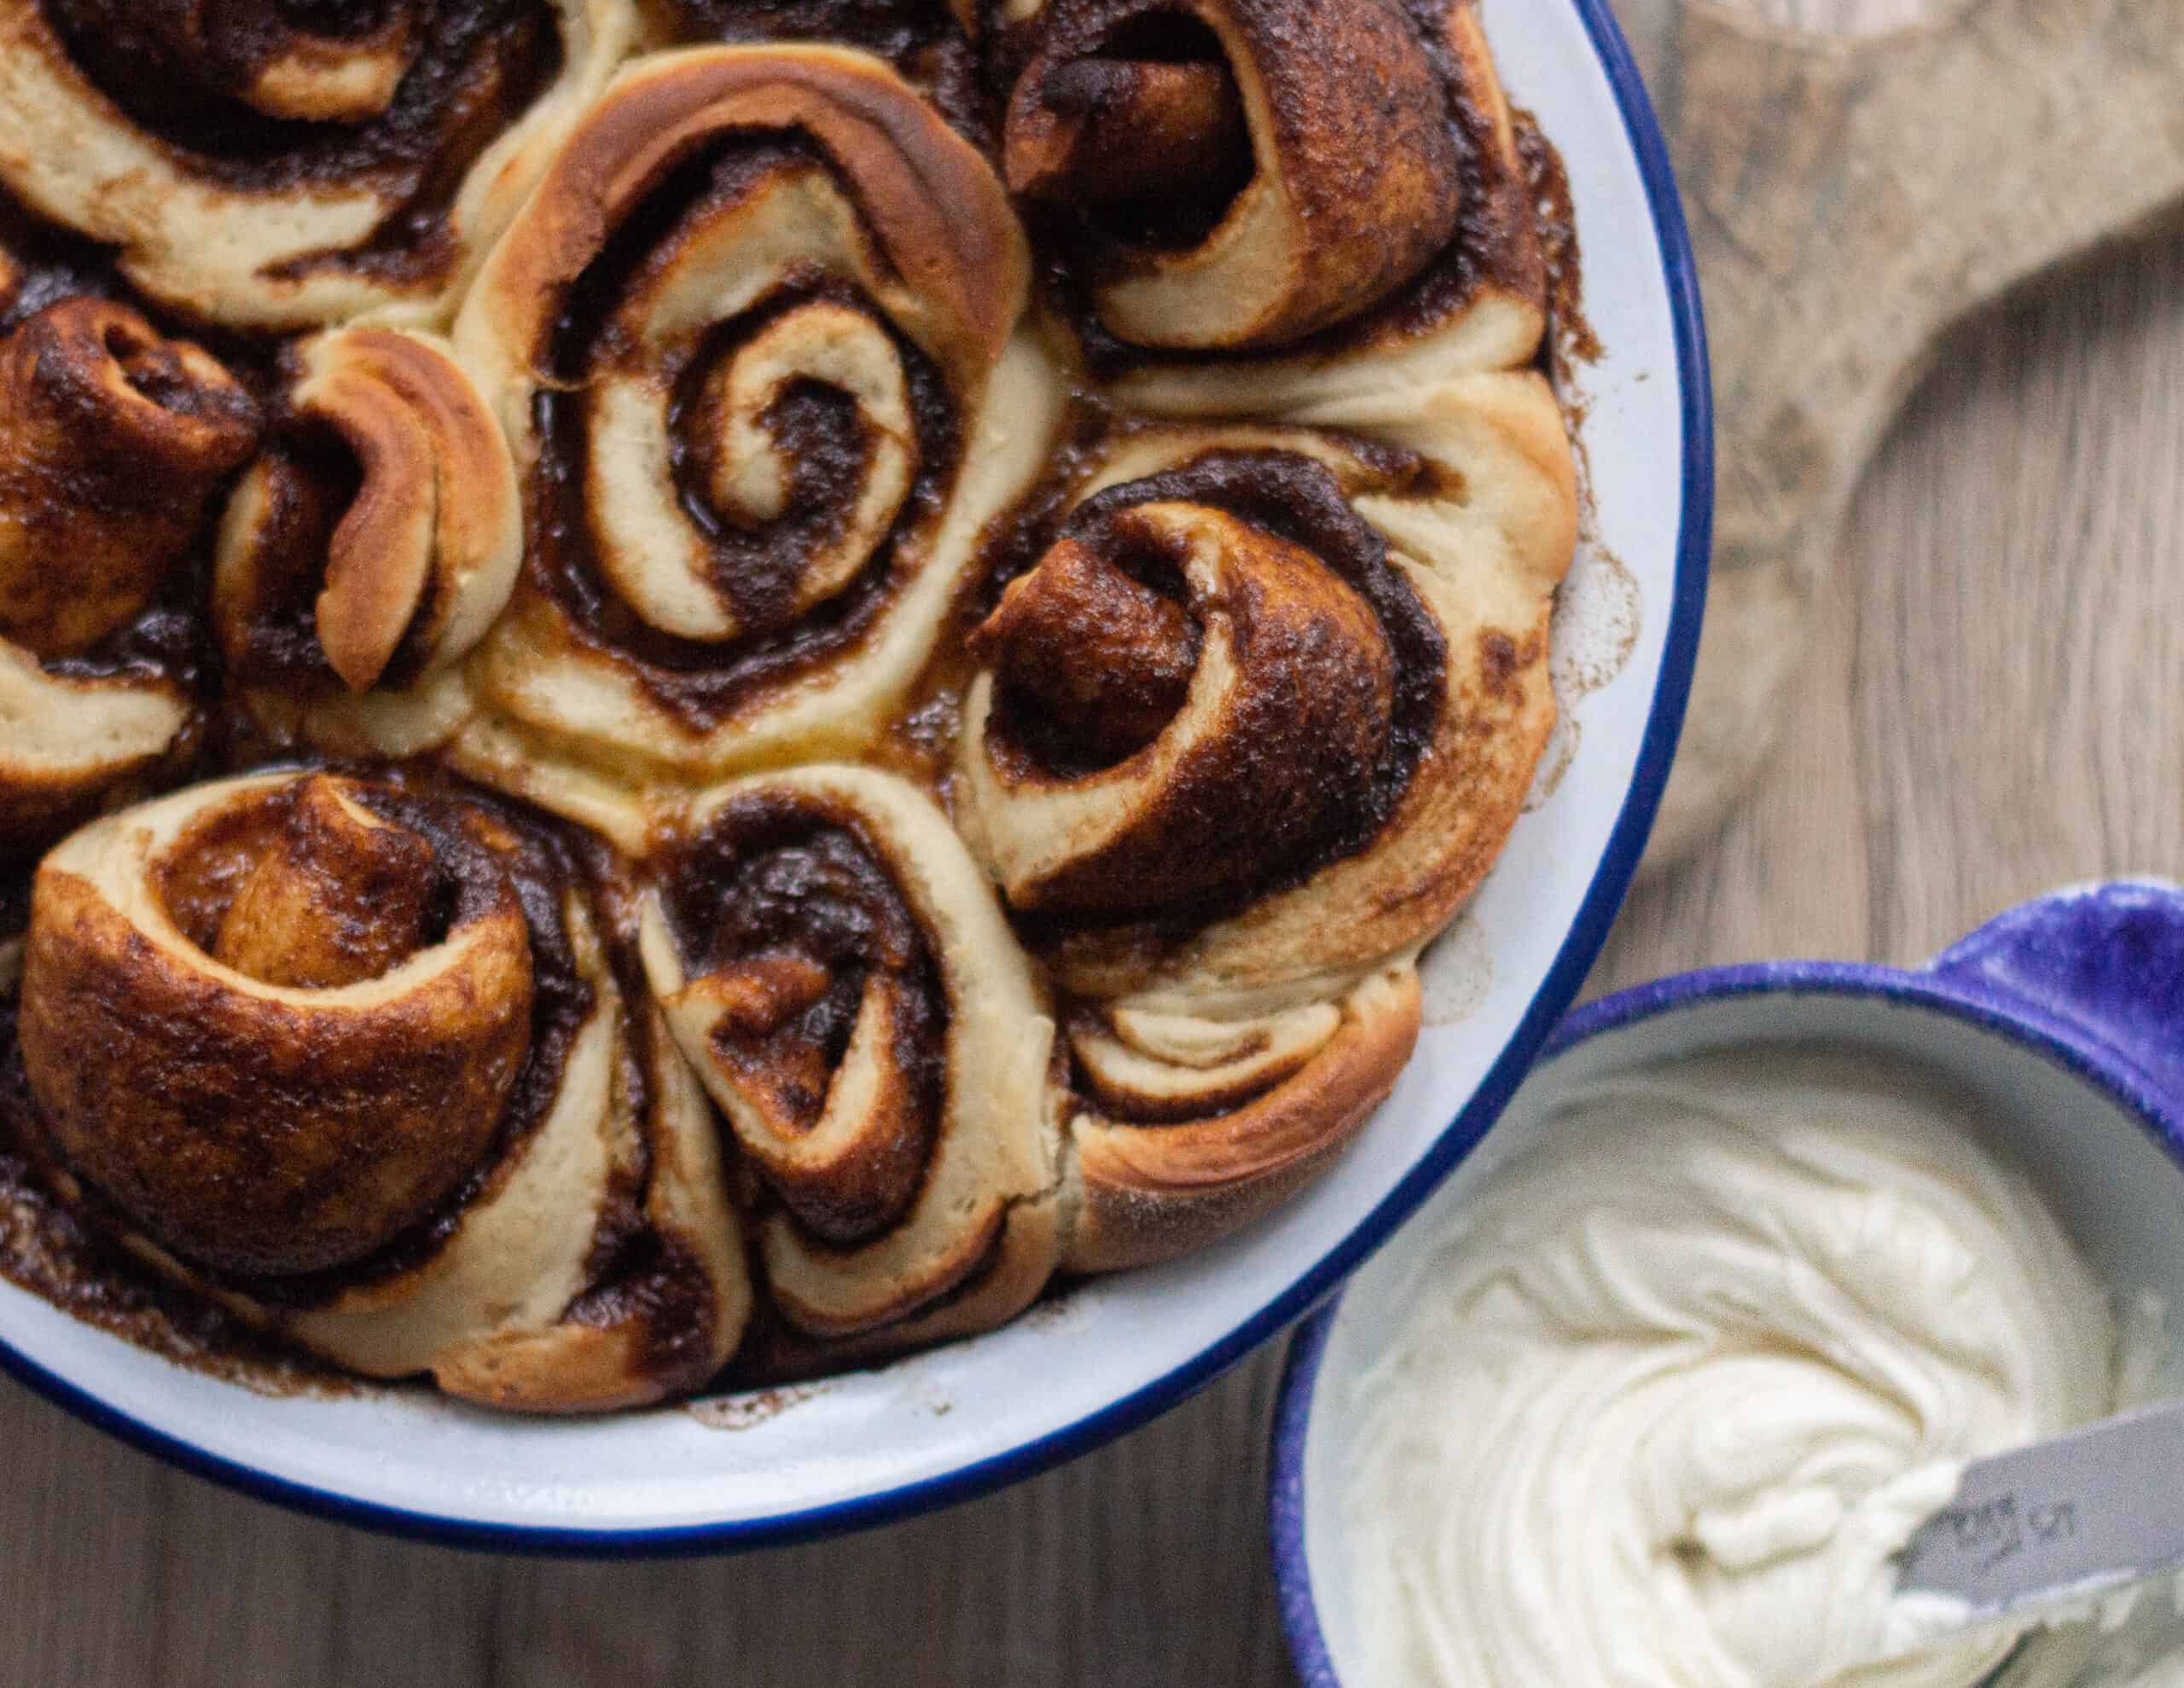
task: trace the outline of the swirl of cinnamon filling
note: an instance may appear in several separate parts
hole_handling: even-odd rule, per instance
[[[1042,993],[984,878],[932,799],[894,776],[848,766],[820,766],[729,783],[699,801],[691,837],[666,865],[641,919],[646,972],[674,1031],[769,1194],[758,1238],[774,1305],[800,1338],[839,1357],[899,1349],[988,1328],[1019,1312],[1048,1279],[1060,1244],[1060,1163],[1047,1087],[1054,1030]]]
[[[1283,0],[1052,0],[1010,35],[1019,67],[1008,101],[1003,154],[1009,186],[1041,209],[1035,228],[1061,263],[1061,306],[1077,321],[1091,363],[1134,403],[1165,410],[1257,414],[1293,409],[1327,381],[1430,380],[1453,368],[1521,366],[1535,353],[1545,321],[1545,275],[1508,112],[1472,0],[1333,0],[1308,28]]]
[[[512,731],[609,769],[642,760],[693,776],[860,749],[876,737],[926,662],[973,562],[980,531],[1043,464],[1058,404],[1052,375],[1028,337],[1012,337],[1025,297],[1026,256],[1003,193],[979,155],[880,61],[843,49],[717,48],[657,55],[625,72],[572,138],[490,261],[456,328],[457,346],[491,382],[532,501],[529,560],[510,612],[481,652],[478,683]],[[524,778],[536,745],[470,757],[499,780]]]
[[[522,200],[543,160],[628,49],[633,26],[622,0],[5,0],[0,21],[0,182],[43,216],[117,249],[123,274],[147,293],[219,322],[298,328],[377,310],[429,321],[444,315],[478,258]]]
[[[225,368],[197,345],[164,338],[135,310],[106,299],[79,296],[45,306],[0,340],[0,860],[39,842],[102,793],[167,756],[196,717],[191,688],[159,657],[160,629],[140,641],[147,619],[176,619],[166,602],[183,583],[177,569],[202,543],[210,502],[255,444],[258,408]]]
[[[1210,454],[1174,472],[1105,488],[1080,503],[1034,567],[1012,582],[970,646],[983,670],[967,699],[963,789],[967,827],[1016,909],[1112,921],[1234,902],[1374,833],[1415,773],[1426,734],[1444,704],[1448,647],[1441,629],[1327,470],[1296,453]]]
[[[456,792],[328,774],[271,773],[202,785],[92,824],[50,851],[37,875],[21,987],[20,1051],[59,1188],[107,1221],[138,1255],[258,1324],[368,1376],[431,1372],[444,1389],[503,1407],[556,1410],[616,1407],[694,1387],[718,1367],[736,1341],[747,1299],[732,1212],[700,1094],[653,1018],[626,1006],[577,861],[550,837],[509,813]]]
[[[1066,994],[1083,1212],[1067,1263],[1095,1270],[1168,1256],[1263,1210],[1327,1161],[1394,1083],[1419,1024],[1413,958],[1476,888],[1513,827],[1555,712],[1546,668],[1548,613],[1572,542],[1568,457],[1547,449],[1556,413],[1537,378],[1494,377],[1495,385],[1413,427],[1435,453],[1360,438],[1248,428],[1147,432],[1113,450],[1034,567],[1011,583],[971,646],[983,668],[967,697],[956,791],[963,834],[1047,952]]]
[[[212,616],[229,675],[250,689],[261,717],[289,713],[301,702],[317,737],[336,746],[413,754],[452,735],[468,694],[450,669],[476,646],[506,603],[521,560],[521,509],[512,460],[498,423],[444,342],[411,331],[352,328],[327,331],[285,350],[283,404],[270,443],[237,484],[219,531]]]
[[[1157,1263],[1194,1250],[1270,1211],[1327,1168],[1391,1089],[1415,1042],[1420,1012],[1417,976],[1407,960],[1374,973],[1339,997],[1238,1018],[1170,1002],[1080,1006],[1067,1034],[1079,1102],[1071,1118],[1076,1215],[1063,1264],[1072,1271],[1104,1272]]]

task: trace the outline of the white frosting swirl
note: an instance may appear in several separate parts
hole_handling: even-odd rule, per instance
[[[1912,1632],[1920,1615],[1894,1598],[1891,1554],[1951,1492],[1961,1463],[2101,1417],[2115,1402],[2117,1331],[2106,1292],[2026,1178],[1979,1148],[1960,1099],[1867,1060],[1818,1055],[1695,1060],[1585,1088],[1567,1100],[1539,1144],[1490,1176],[1409,1287],[1406,1320],[1383,1360],[1359,1383],[1357,1450],[1345,1494],[1361,1637],[1375,1656],[1367,1680],[1463,1688],[1971,1688],[2010,1650],[2007,1638],[1860,1668]]]

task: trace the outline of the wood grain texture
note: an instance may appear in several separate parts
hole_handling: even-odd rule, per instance
[[[1653,91],[1680,173],[1706,295],[1716,377],[1718,463],[1713,583],[1687,734],[1650,853],[1657,868],[1701,844],[1749,786],[1799,701],[1819,582],[1842,560],[1842,522],[1885,426],[1938,353],[1941,332],[2020,287],[2184,211],[2184,0],[1958,0],[1945,22],[1848,41],[1757,26],[1711,0],[1688,0],[1670,12]]]
[[[1850,508],[1840,565],[1815,581],[1813,647],[1776,758],[1720,841],[1635,897],[1593,982],[1605,989],[1695,964],[1792,954],[1913,960],[2013,901],[2065,881],[2127,871],[2184,873],[2184,243],[2151,238],[2079,268],[1949,339]],[[716,1684],[758,1688],[866,1683],[1137,1688],[1288,1684],[1261,1542],[1261,1443],[1277,1354],[1270,1350],[1146,1431],[1058,1472],[959,1511],[830,1545],[712,1563],[593,1566],[502,1562],[372,1539],[288,1516],[160,1468],[13,1388],[0,1387],[0,1682],[106,1688],[312,1684],[317,1688],[583,1688]],[[1627,0],[1626,20],[1654,53],[1665,38],[1660,7]]]

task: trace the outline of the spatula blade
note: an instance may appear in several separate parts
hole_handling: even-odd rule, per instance
[[[2184,1401],[2151,1407],[1968,1465],[1955,1499],[1915,1532],[1902,1557],[1898,1592],[1934,1594],[1963,1601],[1974,1620],[2027,1615],[2041,1606],[2089,1597],[2184,1566]]]

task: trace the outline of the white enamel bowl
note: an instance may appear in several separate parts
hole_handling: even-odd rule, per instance
[[[735,1430],[677,1408],[569,1424],[495,1417],[405,1390],[344,1399],[267,1398],[168,1364],[0,1285],[0,1363],[62,1406],[176,1463],[263,1496],[366,1525],[472,1545],[543,1552],[705,1551],[814,1535],[965,1499],[1083,1452],[1169,1407],[1308,1309],[1414,1208],[1496,1115],[1584,976],[1620,903],[1665,780],[1691,676],[1705,581],[1711,479],[1709,392],[1691,259],[1658,133],[1606,0],[1488,0],[1487,25],[1513,100],[1535,112],[1566,159],[1586,265],[1586,311],[1607,356],[1583,377],[1594,519],[1557,624],[1573,729],[1555,749],[1567,763],[1524,816],[1500,867],[1427,971],[1430,1027],[1395,1094],[1334,1173],[1267,1223],[1184,1264],[1091,1284],[990,1336],[740,1413]]]
[[[1305,1688],[1363,1688],[1368,1682],[1345,1542],[1342,1478],[1356,1460],[1357,1383],[1389,1349],[1438,1238],[1472,1190],[1539,1139],[1573,1089],[1664,1061],[1710,1052],[1816,1045],[1861,1053],[1936,1075],[1977,1100],[1973,1125],[1984,1148],[2025,1169],[2120,1306],[2151,1292],[2170,1313],[2184,1307],[2184,886],[2126,881],[2067,890],[2007,911],[1916,972],[1846,963],[1774,962],[1677,975],[1591,1003],[1565,1022],[1493,1134],[1373,1261],[1296,1334],[1281,1388],[1269,1468],[1273,1558],[1285,1628]],[[2117,1651],[2178,1639],[2166,1601],[2148,1600],[2144,1625],[2112,1644]],[[2154,1383],[2157,1396],[2184,1395],[2184,1348],[2175,1349]],[[2083,1634],[2042,1644],[2077,1649],[2095,1640]]]

